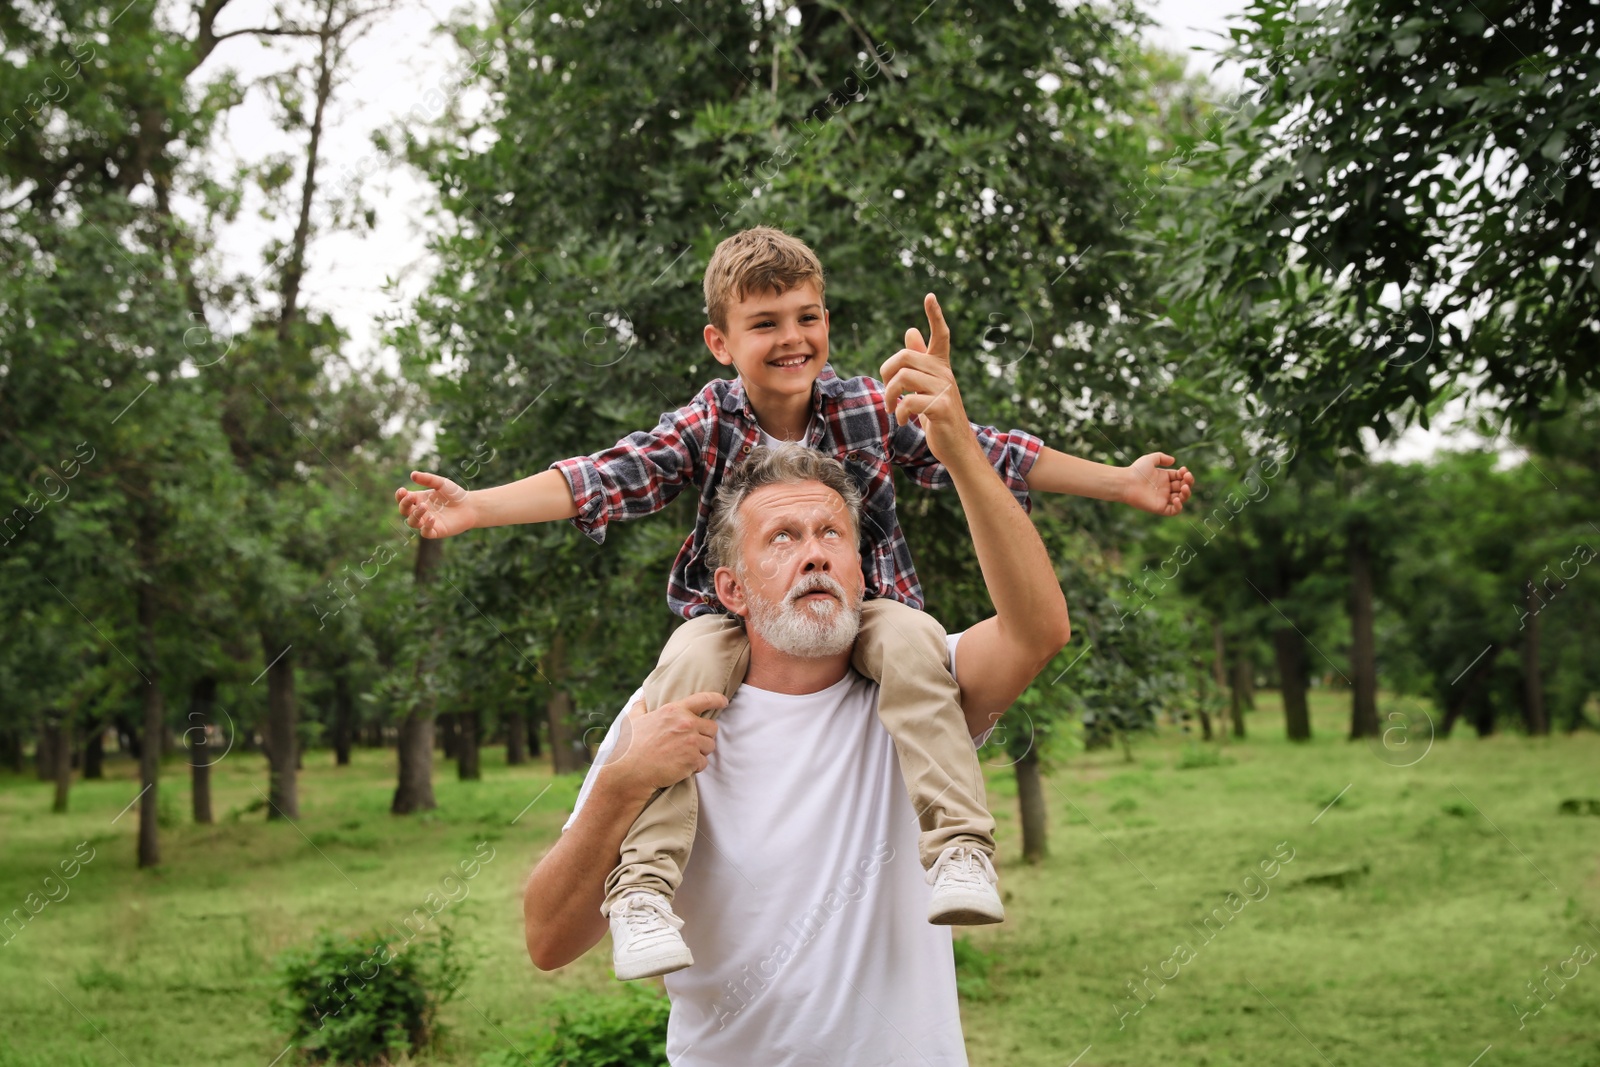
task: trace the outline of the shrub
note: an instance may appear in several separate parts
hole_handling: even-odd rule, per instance
[[[482,1067],[662,1067],[665,1063],[666,1030],[670,1007],[667,997],[631,985],[620,995],[563,996],[551,1003],[552,1023],[527,1038],[532,1047],[526,1054],[506,1048],[480,1060]]]
[[[321,933],[310,948],[286,951],[278,965],[284,994],[274,1009],[304,1059],[317,1063],[388,1064],[401,1055],[418,1052],[434,1040],[437,1009],[452,996],[465,971],[455,959],[450,931],[442,928],[436,940],[396,946],[393,939],[378,931],[356,939]]]

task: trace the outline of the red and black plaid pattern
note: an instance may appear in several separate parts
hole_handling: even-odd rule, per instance
[[[597,543],[603,543],[609,522],[648,516],[664,507],[691,483],[700,493],[696,526],[676,557],[668,582],[669,609],[687,618],[718,609],[711,573],[705,562],[705,542],[714,496],[725,472],[760,444],[760,427],[739,380],[713,380],[685,407],[662,414],[654,430],[634,432],[607,450],[551,464],[567,478],[578,513],[572,523]],[[888,412],[880,383],[868,377],[841,379],[826,365],[813,386],[813,415],[803,443],[841,461],[863,493],[861,558],[867,596],[891,597],[921,610],[924,598],[896,514],[892,467],[898,466],[917,484],[936,490],[953,485],[948,472],[929,450],[923,431],[912,424],[897,426]],[[974,429],[994,468],[1025,509],[1032,509],[1025,478],[1043,446],[1038,437],[1016,430],[1005,432],[974,424]]]

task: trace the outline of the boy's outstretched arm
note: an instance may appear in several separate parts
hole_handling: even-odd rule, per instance
[[[612,447],[596,454],[561,460],[543,472],[498,487],[469,491],[441,475],[413,471],[412,478],[426,490],[397,489],[396,497],[403,519],[430,538],[450,537],[474,528],[570,519],[592,540],[603,543],[608,522],[642,517],[663,509],[687,484],[703,482],[705,472],[704,458],[712,425],[713,383],[681,409],[663,413],[654,429],[631,433]]]
[[[411,480],[427,488],[421,491],[398,488],[396,498],[402,518],[426,538],[447,538],[475,528],[570,519],[578,513],[567,481],[559,471],[547,470],[518,481],[486,489],[469,491],[448,478],[428,472],[412,471]]]
[[[1187,468],[1171,468],[1175,457],[1159,452],[1142,456],[1128,467],[1117,467],[1081,459],[1045,446],[1025,476],[1029,491],[1061,493],[1121,503],[1158,515],[1172,516],[1178,514],[1191,495],[1194,478]]]

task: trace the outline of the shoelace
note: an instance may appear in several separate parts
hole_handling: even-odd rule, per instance
[[[924,877],[929,885],[936,883],[941,873],[947,866],[951,868],[950,881],[962,888],[981,890],[997,882],[998,878],[988,854],[970,847],[952,846],[944,849]]]
[[[671,936],[663,924],[668,924],[673,929],[681,929],[684,923],[659,896],[648,893],[637,893],[626,896],[620,907],[613,911],[613,915],[620,915],[628,930],[630,940],[636,947],[645,948]]]

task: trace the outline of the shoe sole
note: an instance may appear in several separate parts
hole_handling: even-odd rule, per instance
[[[1004,910],[997,900],[979,898],[951,901],[939,910],[929,909],[928,922],[935,925],[969,926],[1001,923],[1004,919]]]
[[[691,966],[694,962],[690,953],[686,948],[682,951],[634,960],[630,965],[624,966],[614,965],[614,973],[617,980],[628,981],[657,976],[677,971]]]

